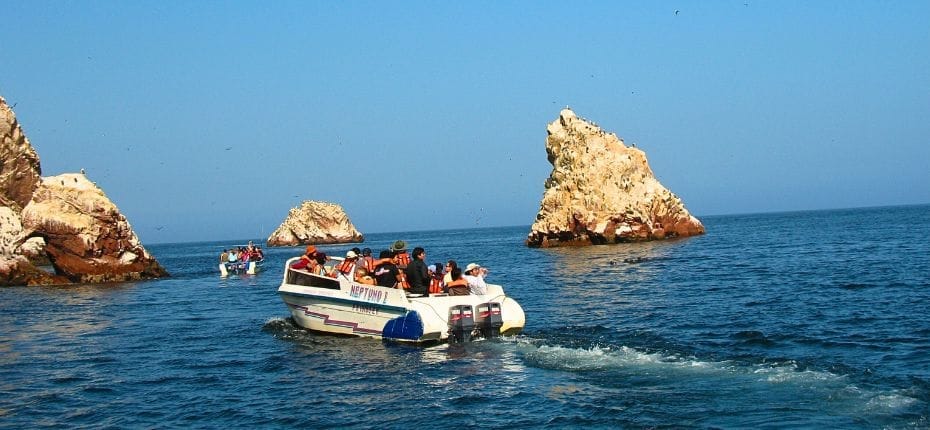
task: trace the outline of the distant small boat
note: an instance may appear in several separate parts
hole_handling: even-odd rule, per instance
[[[252,260],[245,262],[238,261],[234,262],[225,262],[219,264],[219,269],[222,277],[226,277],[230,274],[243,274],[254,275],[258,273],[262,270],[264,259],[257,260]]]
[[[221,261],[218,265],[221,277],[226,277],[230,274],[243,274],[254,275],[260,272],[262,269],[264,258],[263,254],[259,250],[256,252],[252,252],[246,262],[239,259],[232,261]],[[232,249],[248,250],[249,249],[256,250],[250,241],[248,245],[244,246],[234,247]],[[227,256],[224,249],[223,259],[225,260]]]
[[[501,286],[488,283],[486,295],[461,295],[431,294],[424,296],[407,294],[404,290],[353,282],[354,270],[347,275],[341,274],[334,278],[290,267],[301,257],[295,257],[286,261],[283,280],[278,291],[296,323],[303,328],[327,333],[379,338],[412,343],[441,342],[466,342],[475,337],[491,338],[503,335],[515,335],[521,332],[525,323],[525,316],[522,308],[513,298],[506,296]],[[331,260],[342,261],[338,256]]]

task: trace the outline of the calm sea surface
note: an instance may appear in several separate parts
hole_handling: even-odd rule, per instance
[[[577,427],[596,428],[930,428],[930,205],[703,218],[708,234],[683,240],[568,249],[527,249],[523,243],[528,227],[369,235],[365,244],[377,252],[398,238],[427,249],[428,263],[454,258],[462,264],[475,261],[492,269],[489,280],[500,284],[523,305],[528,323],[523,335],[502,340],[420,348],[366,339],[325,336],[296,328],[276,291],[285,259],[300,253],[298,248],[271,248],[264,274],[220,279],[214,265],[222,248],[245,240],[147,246],[174,277],[156,281],[62,288],[0,288],[0,428],[288,428],[301,427],[450,428],[459,426],[501,428]],[[351,246],[323,246],[330,255],[340,255]]]

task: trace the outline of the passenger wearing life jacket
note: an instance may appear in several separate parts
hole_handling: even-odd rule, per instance
[[[308,245],[305,250],[305,254],[301,256],[301,259],[297,262],[291,265],[291,268],[298,269],[303,269],[309,265],[310,260],[314,259],[317,253],[316,247],[313,245]]]
[[[397,270],[396,275],[396,281],[395,288],[406,290],[410,290],[411,286],[407,278],[405,270],[398,267],[398,257],[396,253],[393,257],[393,264]]]
[[[465,295],[469,295],[470,293],[467,280],[463,277],[461,269],[457,267],[451,269],[450,275],[451,281],[446,283],[447,291],[450,296]]]
[[[395,264],[402,270],[406,268],[411,262],[411,258],[406,249],[406,243],[402,240],[398,240],[392,245],[391,250],[393,251],[395,258]]]
[[[444,292],[443,269],[442,263],[436,263],[433,265],[428,267],[430,273],[430,277],[429,294],[439,294]]]
[[[358,256],[355,251],[348,251],[344,260],[336,266],[336,270],[333,272],[337,274],[340,273],[347,276],[352,272],[356,265],[357,260]]]
[[[359,260],[358,264],[366,269],[369,274],[375,273],[376,261],[371,255],[372,252],[370,248],[364,248],[361,252],[362,256]]]

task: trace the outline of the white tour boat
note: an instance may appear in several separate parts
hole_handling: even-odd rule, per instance
[[[353,281],[354,273],[333,278],[290,267],[301,258],[296,256],[285,263],[284,279],[278,290],[296,323],[302,327],[319,332],[370,337],[417,343],[440,341],[460,342],[470,340],[473,336],[488,337],[519,334],[525,325],[525,316],[522,308],[515,300],[505,295],[502,286],[489,284],[485,295],[461,295],[431,294],[427,296],[411,295],[400,289],[361,284]],[[343,261],[338,257],[330,257],[336,261]]]

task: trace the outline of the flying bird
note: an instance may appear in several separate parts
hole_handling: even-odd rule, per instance
[[[674,12],[676,16],[678,15],[680,11],[679,10],[675,10],[675,12]]]

